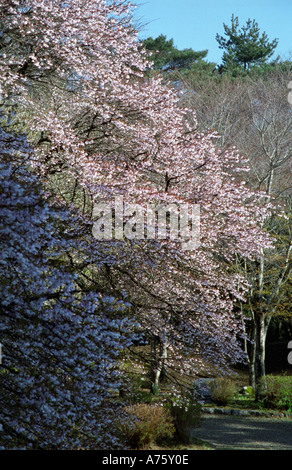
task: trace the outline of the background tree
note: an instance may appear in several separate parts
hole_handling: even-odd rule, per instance
[[[276,70],[271,75],[259,80],[248,87],[249,115],[251,135],[245,145],[250,157],[252,171],[257,187],[264,190],[278,205],[273,217],[268,221],[266,227],[277,239],[275,252],[263,252],[258,267],[258,271],[254,279],[250,301],[250,311],[256,331],[252,333],[258,344],[251,354],[252,361],[251,367],[257,369],[252,374],[252,381],[255,386],[259,377],[265,376],[265,350],[267,331],[272,318],[276,315],[280,316],[285,315],[283,300],[287,294],[286,287],[291,278],[292,258],[291,217],[291,171],[292,153],[291,130],[292,125],[291,112],[286,94],[287,80],[290,74]],[[281,220],[280,211],[285,214],[285,218]]]
[[[251,385],[256,386],[259,378],[265,374],[265,354],[267,333],[271,320],[291,315],[291,311],[286,301],[291,294],[290,285],[291,279],[291,110],[287,97],[287,87],[291,74],[291,67],[289,63],[280,63],[276,66],[262,71],[263,75],[252,75],[231,80],[227,75],[222,75],[220,79],[197,83],[195,77],[188,81],[183,78],[186,91],[189,84],[192,89],[184,94],[185,105],[195,106],[199,122],[203,129],[214,128],[218,130],[220,135],[218,143],[226,149],[235,145],[244,156],[248,157],[250,170],[245,176],[249,186],[265,192],[267,196],[267,204],[274,200],[273,216],[266,221],[265,228],[272,234],[276,241],[274,250],[263,250],[259,260],[241,264],[250,282],[250,289],[246,304],[240,305],[248,314],[249,335],[253,342],[248,346]],[[285,214],[284,219],[280,214]]]
[[[239,20],[233,14],[231,18],[231,27],[223,23],[226,38],[217,33],[216,38],[220,48],[224,50],[223,57],[223,70],[234,71],[243,69],[245,70],[250,69],[253,65],[258,66],[264,64],[273,55],[274,51],[278,44],[278,38],[270,42],[265,31],[260,36],[260,29],[257,22],[254,20],[248,19],[245,26],[239,29]]]
[[[174,41],[172,39],[167,40],[166,36],[162,34],[156,38],[149,37],[142,41],[143,47],[147,50],[152,52],[151,56],[151,60],[155,69],[166,71],[178,69],[189,68],[195,63],[205,58],[208,54],[208,50],[200,51],[195,51],[190,48],[180,50],[174,46]]]

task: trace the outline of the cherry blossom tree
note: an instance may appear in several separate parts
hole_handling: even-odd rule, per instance
[[[71,233],[82,225],[63,207],[53,206],[34,176],[23,166],[16,165],[13,159],[14,152],[25,148],[25,140],[13,136],[1,131],[1,184],[0,201],[1,221],[0,230],[1,252],[0,266],[1,292],[1,318],[0,333],[3,355],[1,363],[1,446],[7,449],[41,449],[114,448],[119,445],[111,429],[113,417],[110,389],[117,389],[120,381],[116,365],[120,351],[131,344],[130,326],[125,316],[126,306],[125,302],[97,290],[86,291],[80,287],[80,274],[75,266],[74,271],[66,253],[85,262],[88,257],[97,259],[100,255],[95,245],[88,243],[84,236],[76,249],[76,236]]]
[[[31,167],[58,201],[82,213],[84,218],[92,216],[93,203],[103,201],[112,204],[114,196],[121,195],[128,204],[184,204],[200,206],[200,247],[194,251],[181,249],[181,244],[172,240],[125,239],[100,241],[105,262],[88,265],[91,283],[118,295],[125,291],[131,302],[132,308],[147,336],[160,343],[160,353],[154,367],[157,385],[162,368],[175,362],[184,370],[194,374],[198,372],[198,364],[189,360],[194,352],[203,353],[207,360],[226,367],[231,360],[240,360],[242,353],[237,341],[241,323],[233,311],[233,300],[242,297],[247,287],[245,279],[232,271],[232,261],[238,253],[243,257],[257,257],[262,246],[270,246],[270,242],[261,228],[267,211],[261,203],[263,195],[249,190],[241,181],[237,168],[245,169],[245,163],[235,149],[223,152],[214,144],[218,137],[215,132],[201,132],[198,128],[195,112],[181,106],[177,90],[164,84],[160,74],[146,75],[149,64],[148,56],[139,43],[133,25],[131,3],[117,0],[73,0],[66,3],[59,1],[2,1],[0,6],[1,50],[1,86],[5,112],[10,117],[13,127],[24,132],[35,151],[30,160]],[[115,258],[116,263],[107,264],[106,258]]]

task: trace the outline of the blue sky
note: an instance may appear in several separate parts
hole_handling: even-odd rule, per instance
[[[223,23],[230,25],[233,12],[239,19],[240,26],[244,25],[248,18],[255,19],[258,23],[261,32],[266,32],[270,40],[278,37],[279,41],[274,56],[280,55],[282,59],[292,58],[292,0],[136,0],[137,7],[135,16],[144,27],[139,33],[139,38],[143,39],[149,36],[156,37],[163,33],[169,39],[173,38],[175,44],[179,49],[190,48],[198,51],[208,49],[208,54],[206,58],[209,62],[221,63],[222,52],[215,38],[216,34],[224,35]]]

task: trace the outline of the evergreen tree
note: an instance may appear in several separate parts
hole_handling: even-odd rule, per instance
[[[153,52],[151,59],[153,61],[155,69],[170,70],[188,68],[196,62],[205,58],[209,50],[198,51],[188,48],[181,50],[174,46],[173,39],[167,40],[166,36],[161,35],[154,39],[151,37],[149,37],[143,41],[143,46],[148,50]]]
[[[239,29],[239,20],[233,14],[231,18],[231,27],[223,23],[226,38],[217,33],[216,38],[220,48],[224,50],[222,68],[229,71],[248,70],[254,65],[262,65],[266,63],[269,58],[273,55],[274,51],[278,44],[278,38],[270,42],[265,31],[260,35],[260,29],[257,22],[254,20],[248,19],[245,26]]]

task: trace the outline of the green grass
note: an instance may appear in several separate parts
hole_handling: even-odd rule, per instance
[[[175,439],[171,439],[163,441],[158,442],[152,445],[150,449],[147,450],[174,450],[178,451],[191,450],[201,450],[199,451],[206,450],[214,450],[214,446],[206,441],[194,438],[192,443],[188,444],[183,444],[178,441],[174,438]]]

